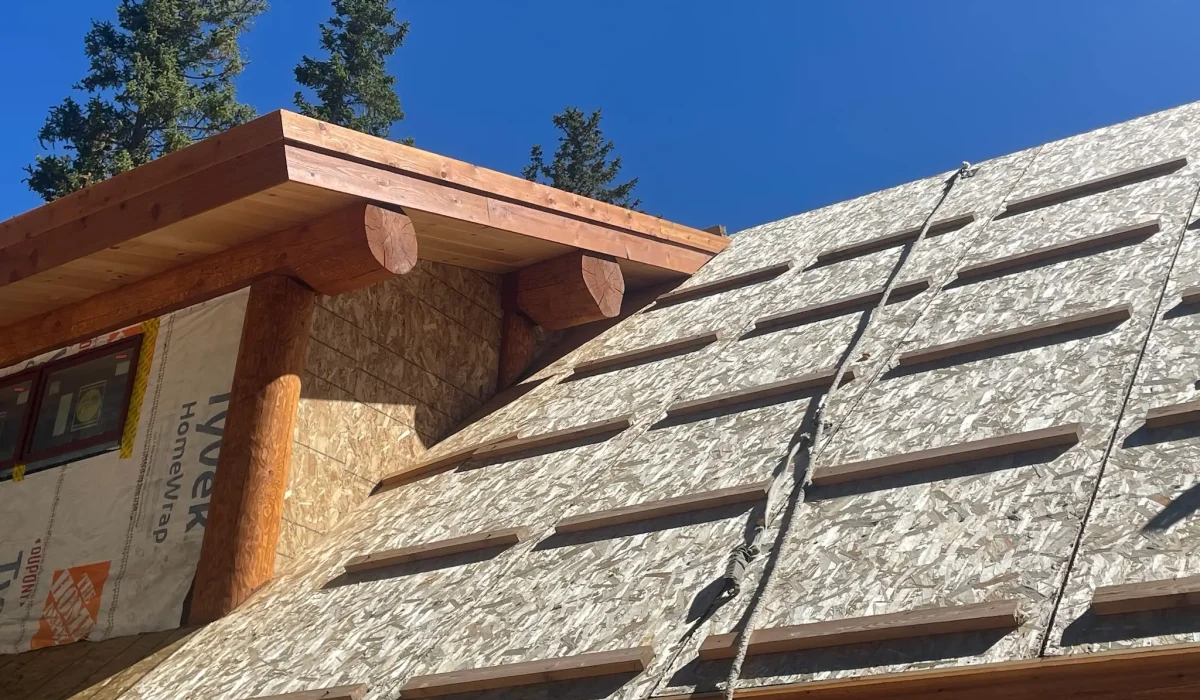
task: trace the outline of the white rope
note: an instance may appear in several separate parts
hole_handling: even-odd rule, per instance
[[[870,312],[863,330],[854,338],[841,360],[829,389],[821,397],[814,415],[814,424],[811,438],[806,440],[807,466],[804,477],[795,487],[801,492],[789,494],[789,500],[798,506],[803,499],[803,492],[811,483],[819,443],[823,436],[825,422],[822,417],[829,400],[842,382],[860,343],[866,336],[872,323],[886,306],[907,262],[927,235],[934,217],[959,179],[973,175],[974,171],[969,163],[964,162],[962,167],[947,180],[940,198],[928,215],[918,236],[901,254],[878,303]],[[725,685],[723,700],[733,700],[747,653],[751,636],[761,609],[761,602],[769,597],[775,583],[774,568],[765,569],[757,594],[750,602],[744,626],[738,637],[736,652]],[[782,527],[773,546],[779,548],[774,559],[782,560],[791,539],[791,529],[797,518],[784,516]]]

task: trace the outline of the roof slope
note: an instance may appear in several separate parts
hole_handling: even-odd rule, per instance
[[[899,274],[900,282],[931,278],[929,287],[885,308],[850,359],[855,379],[837,390],[825,415],[831,426],[815,466],[790,457],[821,388],[740,404],[677,420],[663,420],[669,405],[819,372],[836,366],[864,316],[843,310],[769,333],[745,334],[760,318],[879,290],[896,268],[899,245],[815,265],[821,252],[918,227],[935,211],[947,173],[750,229],[685,284],[698,285],[791,260],[792,269],[771,279],[639,313],[541,372],[549,381],[445,441],[430,457],[520,431],[525,437],[630,415],[631,428],[433,475],[375,496],[313,550],[310,560],[286,572],[235,614],[206,628],[125,694],[126,698],[237,698],[365,682],[370,700],[392,699],[415,676],[652,645],[656,654],[644,673],[486,693],[487,698],[640,698],[714,687],[726,666],[696,662],[704,637],[736,630],[752,594],[715,604],[726,557],[763,513],[761,500],[582,532],[554,534],[562,518],[774,480],[769,533],[779,581],[763,604],[760,629],[991,601],[1020,600],[1023,620],[1018,627],[751,657],[742,675],[746,687],[834,681],[867,675],[1032,660],[1098,650],[1200,641],[1200,621],[1183,612],[1103,619],[1087,611],[1095,587],[1161,579],[1200,571],[1194,494],[1200,441],[1193,425],[1149,433],[1142,425],[1147,409],[1191,399],[1200,370],[1199,315],[1178,301],[1180,290],[1200,284],[1200,240],[1188,230],[1200,185],[1200,103],[979,164],[977,174],[956,184],[934,216],[939,220],[973,214],[973,221],[923,242]],[[802,471],[1079,423],[1078,442],[1013,453],[808,490],[782,553],[776,545],[780,510]],[[518,544],[346,575],[342,566],[354,556],[515,527],[533,534]],[[1125,305],[1129,315],[913,366],[892,367],[901,353]],[[1159,221],[1159,232],[954,282],[957,269],[1148,221]],[[1191,162],[1156,176],[1005,217],[1005,203],[1184,155]],[[569,379],[572,365],[716,330],[722,339],[664,359]],[[1078,682],[1060,690],[1063,698],[1084,689]],[[749,574],[747,590],[759,576],[762,558]]]

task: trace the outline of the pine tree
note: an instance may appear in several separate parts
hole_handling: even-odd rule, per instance
[[[87,76],[73,87],[88,94],[83,105],[70,96],[52,109],[37,138],[47,153],[26,168],[28,186],[49,201],[135,167],[255,117],[254,109],[236,100],[234,79],[246,67],[237,40],[254,18],[267,8],[265,0],[120,0],[116,22],[93,22],[83,41],[90,66]]]
[[[402,44],[409,30],[409,24],[397,22],[389,0],[333,0],[334,17],[321,26],[321,46],[328,54],[328,59],[321,61],[305,56],[295,70],[296,81],[302,86],[312,90],[318,102],[310,103],[299,90],[295,95],[295,104],[305,115],[381,137],[387,137],[393,124],[405,117],[395,87],[395,78],[387,72],[385,62]]]
[[[545,178],[545,183],[562,190],[631,209],[637,209],[642,200],[630,199],[639,179],[634,178],[624,183],[612,185],[622,166],[620,156],[608,160],[614,148],[612,141],[605,141],[600,127],[601,110],[597,109],[589,117],[575,107],[567,107],[564,112],[553,117],[553,123],[562,133],[552,162],[547,166],[541,145],[534,145],[531,150],[531,162],[521,173],[527,180],[538,181],[539,177]]]

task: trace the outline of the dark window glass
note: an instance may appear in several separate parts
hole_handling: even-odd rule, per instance
[[[23,377],[11,377],[0,380],[0,465],[12,461],[18,450],[24,431],[25,419],[32,401],[34,378],[25,374]]]
[[[53,458],[56,463],[110,449],[119,443],[127,406],[130,385],[133,379],[136,346],[124,345],[107,351],[90,354],[76,361],[69,361],[60,368],[48,367],[41,382],[37,414],[26,458],[31,463]]]

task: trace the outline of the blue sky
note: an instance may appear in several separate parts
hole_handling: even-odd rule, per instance
[[[535,141],[553,146],[550,116],[566,105],[604,109],[606,134],[616,142],[629,176],[638,176],[645,210],[700,227],[721,223],[737,230],[930,174],[1200,98],[1200,54],[1192,46],[1192,28],[1200,25],[1200,2],[1179,1],[925,1],[732,2],[659,0],[398,2],[399,14],[413,23],[410,38],[391,63],[408,117],[393,134],[415,137],[420,147],[507,172],[518,173]],[[0,57],[9,96],[0,131],[0,220],[40,204],[21,181],[21,168],[39,151],[35,136],[48,108],[63,98],[85,69],[81,40],[92,17],[112,14],[117,0],[60,0],[56,2],[9,2],[0,12]],[[292,106],[292,68],[304,52],[315,53],[319,23],[330,13],[328,0],[277,0],[242,42],[252,63],[239,82],[240,97],[262,112]]]

